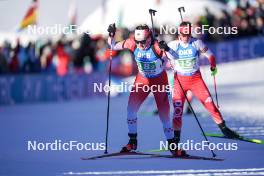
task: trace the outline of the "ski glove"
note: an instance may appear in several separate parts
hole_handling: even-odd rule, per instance
[[[159,48],[166,51],[169,51],[170,48],[168,46],[165,41],[160,41],[159,44]]]
[[[217,73],[217,68],[216,67],[212,67],[210,68],[211,72],[211,76],[215,76]]]
[[[116,28],[115,23],[111,24],[110,24],[107,30],[109,33],[109,35],[110,37],[114,37],[115,36]]]

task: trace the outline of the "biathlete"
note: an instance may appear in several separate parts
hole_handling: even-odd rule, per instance
[[[173,144],[177,144],[174,137],[174,132],[170,118],[170,109],[169,102],[167,94],[167,90],[163,88],[168,87],[168,81],[166,72],[164,69],[163,51],[159,47],[158,42],[152,37],[152,33],[147,25],[140,25],[135,28],[134,34],[134,38],[130,38],[116,43],[114,39],[114,35],[116,31],[115,25],[111,24],[108,28],[109,36],[108,40],[108,44],[111,45],[113,50],[119,50],[128,49],[134,53],[135,60],[138,66],[138,73],[135,79],[134,84],[129,97],[127,109],[127,119],[129,142],[122,148],[121,152],[126,152],[135,151],[137,148],[137,113],[140,107],[143,102],[147,97],[152,90],[146,91],[142,88],[144,86],[160,88],[152,92],[154,95],[157,107],[160,120],[162,122],[164,133],[170,147],[172,143]],[[174,156],[182,156],[186,154],[185,151],[181,150],[177,148],[172,150],[169,148],[171,152]]]
[[[209,60],[211,68],[211,75],[215,76],[217,72],[216,61],[215,57],[205,44],[201,40],[191,37],[191,22],[182,22],[179,27],[179,35],[177,39],[168,43],[168,45],[163,41],[158,44],[161,49],[166,51],[167,55],[172,62],[174,69],[175,73],[174,78],[173,101],[174,110],[173,117],[173,125],[176,141],[178,142],[180,141],[180,137],[182,125],[182,118],[183,110],[185,99],[185,95],[187,91],[191,91],[200,101],[204,106],[210,113],[213,119],[220,129],[225,136],[231,138],[238,138],[239,136],[237,133],[227,127],[223,118],[219,110],[215,105],[208,89],[204,82],[200,72],[199,65],[199,56],[203,55]],[[180,87],[179,81],[183,87]]]

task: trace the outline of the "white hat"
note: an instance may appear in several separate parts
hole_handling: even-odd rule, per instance
[[[136,29],[135,32],[135,40],[140,41],[146,40],[149,35],[149,30],[145,29]]]

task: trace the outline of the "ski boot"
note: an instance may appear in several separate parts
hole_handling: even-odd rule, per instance
[[[130,137],[128,144],[122,148],[120,152],[122,153],[135,151],[137,148],[137,134],[128,133],[129,139]]]
[[[167,140],[169,145],[169,149],[173,156],[176,157],[185,157],[189,155],[186,153],[187,152],[183,150],[178,148],[178,143],[174,137],[173,139],[169,139]]]
[[[179,141],[180,143],[180,138],[181,132],[182,131],[174,130],[174,136],[176,144],[178,145]]]
[[[221,122],[223,123],[218,124],[219,127],[222,132],[226,137],[231,138],[239,138],[240,137],[238,133],[237,135],[237,133],[226,126],[225,121]]]

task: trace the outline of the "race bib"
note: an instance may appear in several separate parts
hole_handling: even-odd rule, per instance
[[[139,70],[144,71],[155,70],[156,68],[155,62],[139,62],[137,63]]]
[[[191,70],[195,68],[196,66],[196,58],[194,57],[195,58],[181,59],[177,59],[176,62],[177,62],[179,67],[184,70]]]
[[[147,62],[137,61],[137,65],[138,65],[139,72],[148,77],[154,76],[160,74],[163,70],[162,66],[162,62],[159,60],[158,60],[151,62]]]

